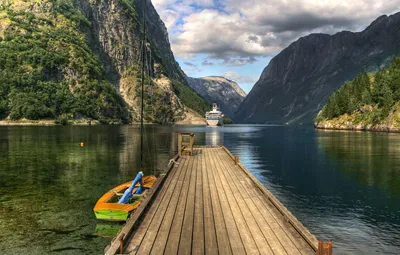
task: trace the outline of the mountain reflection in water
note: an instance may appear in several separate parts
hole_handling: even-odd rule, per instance
[[[168,162],[176,153],[177,133],[190,132],[195,134],[195,145],[225,145],[307,228],[321,240],[333,240],[335,254],[398,254],[400,249],[400,156],[400,134],[357,132],[318,131],[311,128],[259,125],[229,125],[217,127],[176,125],[174,126],[146,125],[144,174],[159,174]],[[140,139],[138,125],[131,126],[53,127],[0,127],[0,254],[41,254],[51,252],[97,254],[102,253],[110,240],[95,235],[109,236],[120,226],[104,226],[94,218],[92,209],[98,198],[112,187],[132,179],[138,171],[140,155],[139,147]],[[84,148],[78,145],[84,141]]]

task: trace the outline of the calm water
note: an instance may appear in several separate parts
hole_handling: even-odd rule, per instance
[[[220,128],[210,128],[199,126],[147,126],[145,164],[147,174],[158,174],[175,152],[176,132],[195,132],[197,144],[225,144],[247,167],[320,240],[333,240],[335,254],[400,254],[400,134],[351,132],[316,131],[312,129],[275,126],[227,126]],[[72,127],[0,127],[0,254],[20,253],[29,254],[57,253],[68,254],[100,254],[111,239],[96,236],[96,227],[102,226],[95,219],[92,209],[98,198],[106,191],[120,183],[132,179],[137,171],[140,157],[138,129],[134,126],[110,126]],[[78,145],[84,141],[84,148]]]

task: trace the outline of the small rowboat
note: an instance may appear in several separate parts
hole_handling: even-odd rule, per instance
[[[103,195],[97,202],[93,210],[97,219],[101,220],[112,221],[126,221],[130,213],[138,207],[148,191],[152,188],[156,180],[156,177],[152,175],[142,177],[141,173],[139,173],[135,180],[124,183],[112,189]],[[138,180],[141,179],[142,184],[141,186]],[[137,177],[140,175],[140,178]]]

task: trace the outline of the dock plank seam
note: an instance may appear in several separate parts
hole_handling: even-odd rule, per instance
[[[205,245],[204,222],[204,215],[203,192],[203,182],[201,158],[201,149],[196,150],[197,164],[196,187],[194,210],[194,222],[193,229],[192,250],[191,254],[204,254],[205,250]]]
[[[233,163],[228,165],[227,166],[228,162],[222,160],[221,155],[222,149],[218,149],[216,155],[226,171],[225,172],[232,168],[231,174],[225,174],[225,177],[230,180],[239,192],[239,200],[241,196],[243,201],[246,201],[246,205],[248,208],[248,212],[253,218],[254,222],[257,226],[260,233],[264,238],[264,240],[268,246],[268,248],[263,247],[256,243],[259,248],[260,252],[263,253],[275,254],[270,243],[266,234],[263,226],[267,226],[270,228],[269,224],[265,220],[254,202],[251,198],[249,191],[236,176],[236,167]],[[244,193],[248,195],[246,199],[243,195]],[[260,216],[264,225],[261,225]],[[254,214],[258,212],[259,218]],[[248,226],[250,224],[247,222]],[[248,219],[248,217],[245,218]]]
[[[287,254],[287,253],[279,238],[273,230],[272,232],[272,227],[266,217],[264,213],[262,213],[260,203],[256,203],[255,198],[252,197],[249,192],[250,188],[246,180],[242,180],[242,182],[238,176],[238,171],[242,171],[240,170],[237,171],[232,171],[232,175],[237,182],[240,182],[243,188],[244,192],[245,192],[249,195],[249,199],[251,199],[256,209],[261,216],[266,225],[270,228],[267,230],[262,231],[274,254]],[[276,245],[273,245],[267,240],[273,238],[271,239],[274,239],[269,241],[277,243],[276,242],[280,245],[279,250],[278,247],[272,247]],[[233,164],[232,162],[232,167],[236,167]],[[246,182],[246,184],[243,184],[243,182]],[[281,252],[284,251],[284,253]],[[264,233],[267,232],[269,233]]]
[[[183,222],[184,212],[186,208],[186,203],[189,186],[192,172],[189,168],[193,165],[193,161],[188,156],[188,168],[187,173],[185,177],[182,190],[183,196],[178,202],[174,216],[168,236],[167,242],[165,247],[164,254],[176,254],[178,250],[182,228]]]
[[[236,254],[240,253],[241,254],[247,254],[244,242],[240,233],[239,228],[230,205],[226,194],[224,188],[216,184],[218,183],[217,179],[220,177],[213,173],[214,182],[217,188],[217,193],[220,199],[221,206],[225,204],[224,208],[228,210],[222,210],[224,217],[226,226],[227,226],[228,236],[231,244],[232,252]],[[210,158],[214,165],[216,165],[211,153],[207,152]],[[239,240],[241,244],[241,246],[238,246]],[[230,231],[228,231],[228,228],[230,228]],[[240,239],[236,241],[235,239]]]
[[[239,163],[239,166],[243,173],[249,177],[252,180],[254,185],[258,186],[259,190],[263,194],[262,197],[267,198],[269,203],[271,203],[276,209],[292,226],[295,230],[308,244],[313,251],[317,252],[318,248],[318,241],[315,236],[310,233],[309,230],[304,227],[301,222],[298,221],[296,217],[295,217],[288,211],[286,207],[282,205],[280,201],[274,197],[272,193],[267,189],[266,189],[264,185],[259,182],[255,176],[251,174],[249,170],[244,167],[243,164]],[[235,158],[230,151],[224,146],[222,146],[226,153],[233,159]]]
[[[177,196],[174,191],[175,196],[173,195],[171,199],[172,203],[169,204],[166,211],[162,222],[157,234],[150,252],[150,254],[161,254],[164,252],[165,248],[170,232],[172,223],[173,223],[173,219],[177,210],[176,209],[178,205],[179,199],[181,196],[183,189],[184,182],[186,178],[188,171],[188,165],[189,165],[186,160],[186,163],[182,170],[184,174],[183,178],[178,180],[178,188],[176,189],[179,194]],[[173,209],[172,214],[170,219],[166,215],[172,211]],[[163,232],[167,232],[167,233],[163,235],[161,233]]]
[[[257,193],[257,198],[268,212],[275,220],[275,221],[279,226],[279,230],[275,228],[272,229],[276,230],[274,232],[275,235],[279,234],[276,232],[278,231],[283,231],[285,237],[282,239],[283,238],[278,238],[281,243],[281,244],[288,253],[289,254],[301,254],[305,253],[300,251],[296,241],[293,239],[296,239],[293,235],[292,233],[288,233],[286,228],[284,224],[285,219],[277,214],[277,210],[272,203],[267,203],[265,198],[259,196],[261,195]],[[289,247],[294,246],[295,249],[291,248]],[[249,180],[249,186],[251,181],[252,180]],[[292,244],[290,245],[287,244]]]
[[[285,250],[290,254],[309,254],[309,252],[304,250],[305,246],[299,247],[299,244],[302,244],[303,242],[296,242],[295,240],[297,239],[293,233],[288,232],[288,229],[293,229],[297,234],[297,230],[290,224],[290,227],[285,227],[285,223],[289,224],[289,222],[286,222],[284,217],[278,209],[269,201],[268,197],[265,197],[262,193],[260,189],[256,186],[258,192],[256,194],[258,198],[272,216],[290,241],[288,242],[282,243],[283,240],[279,239]],[[245,178],[249,176],[244,172],[242,168],[237,172],[246,179],[249,185],[257,185],[249,178]],[[287,246],[288,243],[292,243],[295,246],[296,250],[291,252]],[[277,235],[276,231],[274,231],[274,234]],[[305,243],[307,241],[303,239]],[[308,242],[307,245],[308,248]]]
[[[207,175],[207,171],[205,165],[205,160],[203,152],[201,155],[202,175],[203,200],[203,219],[204,225],[203,223],[204,233],[204,249],[206,254],[214,255],[218,253],[218,248],[216,230],[215,228],[214,213],[211,201],[211,197],[209,184]],[[206,217],[206,213],[207,215],[209,217]],[[211,213],[211,218],[210,216]],[[211,222],[208,221],[213,221]]]
[[[163,199],[160,203],[156,212],[150,224],[148,229],[145,234],[140,245],[140,247],[136,253],[137,254],[149,254],[153,246],[158,233],[163,221],[165,215],[173,197],[176,191],[176,187],[179,183],[179,181],[184,174],[184,169],[185,168],[181,167],[178,176],[172,180],[173,182],[172,187],[171,184],[169,188],[166,192],[167,196],[168,197]]]
[[[141,223],[141,226],[132,234],[131,239],[131,240],[125,249],[128,253],[135,252],[133,249],[136,249],[135,244],[138,248],[139,247],[157,211],[162,200],[163,200],[167,193],[166,191],[167,191],[176,174],[180,172],[182,169],[181,165],[177,168],[174,168],[174,171],[170,177],[171,178],[167,178],[166,182],[163,186],[158,195],[155,199],[148,211],[147,214]],[[142,235],[140,239],[133,239],[133,237],[137,237],[137,235]]]
[[[218,249],[219,254],[233,254],[233,250],[231,245],[231,241],[230,241],[228,229],[226,225],[226,222],[218,192],[217,192],[215,180],[212,173],[207,169],[206,169],[208,180],[210,184],[210,193],[212,205],[214,214],[215,215],[220,217],[216,217],[214,221],[216,233]],[[205,158],[207,158],[208,162],[212,162],[208,152],[205,150]],[[216,226],[217,222],[215,221],[219,218],[221,226]],[[229,250],[224,250],[224,247],[229,247]]]
[[[179,243],[178,254],[188,254],[192,247],[193,234],[194,216],[194,209],[195,199],[196,187],[197,167],[196,163],[198,159],[196,156],[192,156],[191,159],[193,161],[192,170],[191,168],[192,174],[190,180],[185,212],[182,227],[180,239]],[[184,228],[188,232],[184,233]]]
[[[240,193],[235,182],[229,182],[229,179],[225,173],[224,173],[226,169],[223,161],[218,154],[221,149],[213,149],[213,154],[220,167],[219,175],[222,180],[222,176],[226,181],[226,183],[232,183],[236,188],[236,189],[232,186],[228,186],[224,185],[224,188],[233,195],[233,200],[230,202],[231,206],[237,206],[239,210],[242,220],[242,225],[244,225],[245,229],[247,228],[248,233],[250,233],[251,239],[254,243],[255,247],[257,247],[259,253],[266,250],[263,249],[269,249],[269,254],[273,254],[270,248],[262,247],[262,241],[256,239],[257,230],[258,230],[265,242],[268,246],[268,243],[262,234],[261,230],[257,224],[258,229],[254,229],[254,226],[250,226],[248,221],[252,216],[254,220],[254,215],[245,215],[244,209],[247,209],[243,207],[244,201],[243,197]],[[251,254],[254,254],[254,251],[250,251]],[[238,215],[235,217],[240,218],[240,216]],[[240,197],[242,198],[240,201]],[[229,171],[232,172],[234,171]]]

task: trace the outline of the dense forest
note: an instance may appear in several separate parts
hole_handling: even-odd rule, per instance
[[[97,120],[101,123],[126,123],[138,120],[138,102],[140,102],[140,86],[141,74],[139,66],[123,66],[123,73],[120,77],[129,79],[128,86],[132,88],[130,98],[134,100],[133,105],[129,105],[118,92],[118,85],[110,82],[98,53],[91,48],[93,42],[89,42],[87,34],[94,26],[74,4],[73,0],[19,1],[0,4],[0,120],[7,118],[14,120],[26,119],[30,120],[55,119],[56,123],[65,124],[70,120],[89,119]],[[166,123],[178,121],[185,117],[184,107],[190,108],[201,115],[211,107],[187,85],[176,79],[171,79],[171,90],[166,89],[162,90],[149,78],[156,78],[161,75],[171,78],[170,74],[164,72],[164,66],[160,64],[160,73],[146,74],[145,101],[145,120],[151,122]],[[135,7],[129,1],[118,0],[124,10],[121,15],[126,15],[132,31],[139,34],[135,39],[140,39],[140,28],[135,28],[137,19]],[[148,46],[154,50],[153,55],[162,62],[161,57],[157,55],[156,49],[149,41]],[[112,47],[118,48],[123,42],[113,42]],[[171,101],[177,96],[179,100]]]
[[[362,122],[366,124],[378,124],[386,120],[389,116],[398,106],[400,99],[400,58],[394,58],[389,68],[384,68],[380,71],[374,74],[363,73],[358,75],[353,81],[344,82],[346,83],[329,98],[327,103],[320,113],[315,119],[316,122],[323,120],[335,118],[345,114],[350,114],[358,113],[355,122]]]
[[[97,57],[89,48],[85,35],[78,29],[90,25],[89,21],[79,12],[75,10],[69,1],[53,1],[51,15],[36,15],[26,10],[16,11],[9,6],[1,6],[0,13],[1,22],[8,22],[6,30],[0,30],[0,94],[0,119],[8,116],[13,120],[24,118],[33,120],[49,118],[64,120],[70,118],[91,118],[103,121],[118,121],[129,122],[128,114],[124,106],[124,102],[110,83],[104,78],[104,71]],[[41,8],[50,8],[46,4]]]

